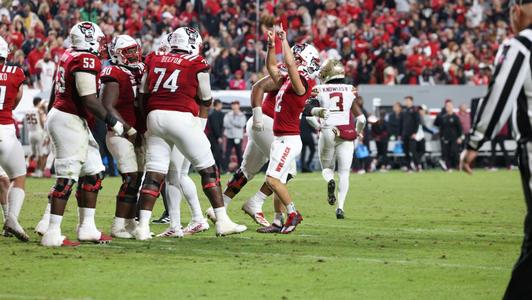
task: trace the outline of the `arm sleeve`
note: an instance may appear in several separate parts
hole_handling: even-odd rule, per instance
[[[96,75],[91,73],[83,72],[75,72],[74,74],[76,86],[78,93],[81,97],[97,93],[96,84]]]
[[[502,45],[495,59],[496,63],[493,78],[489,85],[487,94],[483,99],[476,113],[470,135],[467,144],[467,148],[471,150],[478,150],[486,140],[492,139],[501,129],[509,117],[513,109],[516,104],[516,100],[521,90],[527,74],[530,74],[530,65],[524,58],[530,59],[530,51],[525,47],[516,39],[513,39],[507,44]]]
[[[198,86],[198,96],[200,100],[205,101],[209,101],[212,99],[210,83],[210,77],[208,72],[201,72],[197,74]]]

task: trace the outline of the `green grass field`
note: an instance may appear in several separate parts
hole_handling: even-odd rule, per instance
[[[183,239],[154,239],[148,242],[117,240],[108,245],[85,244],[75,249],[48,249],[40,246],[38,236],[32,232],[41,215],[52,180],[29,179],[20,223],[31,233],[32,242],[24,245],[13,238],[0,238],[0,299],[349,299],[500,299],[508,281],[512,266],[519,254],[525,208],[517,171],[479,172],[472,176],[456,173],[428,172],[412,174],[394,172],[351,176],[351,189],[347,199],[345,220],[335,220],[334,209],[325,200],[325,184],[318,173],[300,175],[290,185],[295,202],[305,219],[295,233],[288,235],[261,235],[255,232],[256,226],[240,209],[243,200],[252,195],[260,185],[260,179],[253,180],[233,202],[229,212],[233,219],[248,225],[249,230],[241,235],[216,238],[213,230]],[[97,213],[97,225],[108,233],[114,212],[114,195],[119,185],[119,178],[107,178],[104,182]],[[63,225],[63,232],[75,239],[76,203],[72,196]],[[188,210],[183,202],[183,222],[188,222]],[[164,229],[163,225],[152,225],[152,231],[158,233]],[[272,206],[269,201],[264,208],[270,218]],[[162,202],[158,202],[154,216],[162,211]],[[207,200],[201,195],[203,209],[207,208]]]

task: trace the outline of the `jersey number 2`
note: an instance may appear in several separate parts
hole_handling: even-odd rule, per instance
[[[342,111],[344,110],[343,103],[343,94],[339,92],[335,92],[330,94],[329,98],[334,105],[333,107],[332,104],[329,110],[332,111]]]
[[[175,69],[165,81],[163,84],[162,88],[164,88],[170,90],[170,92],[175,92],[178,88],[178,87],[177,83],[180,72],[180,70]],[[156,82],[152,90],[152,92],[157,92],[162,81],[166,73],[166,68],[154,68],[154,73],[158,75],[157,81]]]

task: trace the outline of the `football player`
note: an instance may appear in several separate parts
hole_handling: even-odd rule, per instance
[[[77,181],[77,189],[76,196],[78,204],[79,222],[77,230],[78,241],[88,241],[100,243],[110,242],[112,238],[100,232],[96,227],[94,218],[97,196],[100,189],[105,169],[100,156],[98,145],[94,139],[88,125],[93,122],[93,115],[102,120],[118,135],[126,133],[131,133],[129,125],[122,123],[112,113],[108,113],[99,100],[97,96],[101,66],[99,55],[104,49],[104,35],[98,25],[90,22],[81,22],[73,26],[70,32],[71,46],[61,57],[56,74],[54,94],[54,99],[45,126],[52,143],[55,156],[56,181],[49,195],[51,205],[50,210],[49,225],[41,240],[41,244],[45,246],[76,246],[80,243],[68,240],[61,233],[61,224],[65,208],[74,185]]]
[[[168,215],[170,219],[170,225],[165,231],[158,235],[158,237],[182,237],[185,235],[192,235],[209,229],[209,225],[203,217],[195,183],[189,176],[189,172],[191,164],[178,149],[174,146],[171,153],[168,174],[166,178],[165,190],[168,210]],[[185,228],[181,229],[181,215],[180,204],[183,196],[184,196],[190,209],[191,215],[191,220]],[[189,39],[189,52],[194,55],[199,55],[202,42],[201,35],[194,39]],[[159,51],[168,52],[170,49],[168,38],[162,40]]]
[[[15,236],[22,241],[28,241],[29,237],[19,223],[18,219],[25,197],[25,185],[26,165],[22,146],[16,135],[16,131],[12,113],[22,98],[23,90],[22,84],[26,78],[23,71],[20,67],[6,65],[6,61],[9,54],[9,47],[6,41],[0,37],[0,130],[1,134],[0,139],[0,165],[5,172],[11,183],[7,193],[8,211],[4,226],[4,231]]]
[[[339,60],[330,59],[323,64],[319,72],[319,76],[322,83],[313,89],[317,96],[309,100],[305,108],[304,115],[311,115],[320,117],[320,131],[318,144],[320,161],[322,169],[322,175],[327,184],[328,203],[333,206],[336,201],[335,190],[336,184],[334,178],[335,163],[337,160],[338,180],[338,205],[335,216],[339,219],[344,219],[344,205],[349,186],[349,177],[354,151],[354,141],[357,136],[361,137],[365,126],[366,120],[359,106],[355,102],[355,88],[351,85],[344,83],[345,75],[345,68]],[[356,127],[353,121],[356,115]],[[325,115],[329,116],[325,119],[321,117]]]
[[[168,172],[171,151],[174,145],[188,159],[201,176],[203,190],[214,208],[217,219],[216,228],[216,235],[225,235],[243,232],[247,227],[233,223],[227,215],[223,202],[218,171],[210,149],[210,144],[203,130],[212,100],[210,88],[209,71],[210,67],[200,55],[191,53],[191,47],[199,37],[199,33],[195,29],[187,27],[181,27],[171,34],[169,42],[171,49],[169,53],[154,53],[146,58],[147,71],[143,77],[142,92],[147,103],[146,175],[142,184],[139,203],[140,208],[139,217],[139,223],[135,232],[135,237],[139,240],[151,239],[149,224],[153,206],[160,193],[161,187]],[[199,106],[196,99],[200,102]]]
[[[295,159],[301,153],[302,143],[300,137],[300,116],[304,108],[306,101],[310,96],[315,83],[311,78],[319,69],[319,53],[311,44],[297,44],[290,48],[284,31],[282,27],[274,32],[268,30],[268,48],[266,64],[269,75],[276,85],[280,87],[276,97],[273,122],[274,141],[271,146],[270,158],[266,175],[266,181],[277,197],[286,208],[288,216],[279,232],[286,234],[292,232],[303,219],[301,215],[296,209],[286,185],[289,174],[295,174]],[[288,75],[283,75],[279,70],[275,54],[275,35],[277,35],[282,44],[283,58]]]
[[[42,109],[42,99],[39,97],[35,97],[33,100],[34,107],[30,109],[26,112],[24,121],[29,131],[29,140],[31,149],[31,153],[30,160],[36,159],[36,168],[34,172],[33,176],[38,177],[43,177],[43,172],[44,166],[46,159],[44,141],[45,137],[44,128],[44,122],[45,116]]]
[[[100,74],[101,85],[100,98],[105,108],[121,122],[130,128],[126,136],[117,136],[114,131],[109,130],[106,136],[106,145],[113,157],[117,162],[117,166],[122,178],[122,184],[116,197],[116,204],[115,217],[111,229],[111,236],[121,238],[133,238],[133,232],[136,227],[135,223],[137,196],[144,169],[144,151],[140,142],[135,143],[137,136],[137,115],[135,107],[138,85],[142,77],[143,67],[140,47],[136,40],[127,35],[115,36],[109,46],[109,55],[111,59],[111,65],[103,69]]]

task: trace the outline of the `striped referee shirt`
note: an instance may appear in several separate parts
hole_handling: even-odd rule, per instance
[[[467,147],[471,150],[478,150],[486,140],[490,140],[499,132],[510,116],[512,116],[513,132],[515,139],[521,142],[532,141],[532,59],[531,55],[532,43],[532,24],[513,38],[500,46],[495,59],[495,70],[486,95],[481,102],[474,117],[474,122],[471,129]]]

